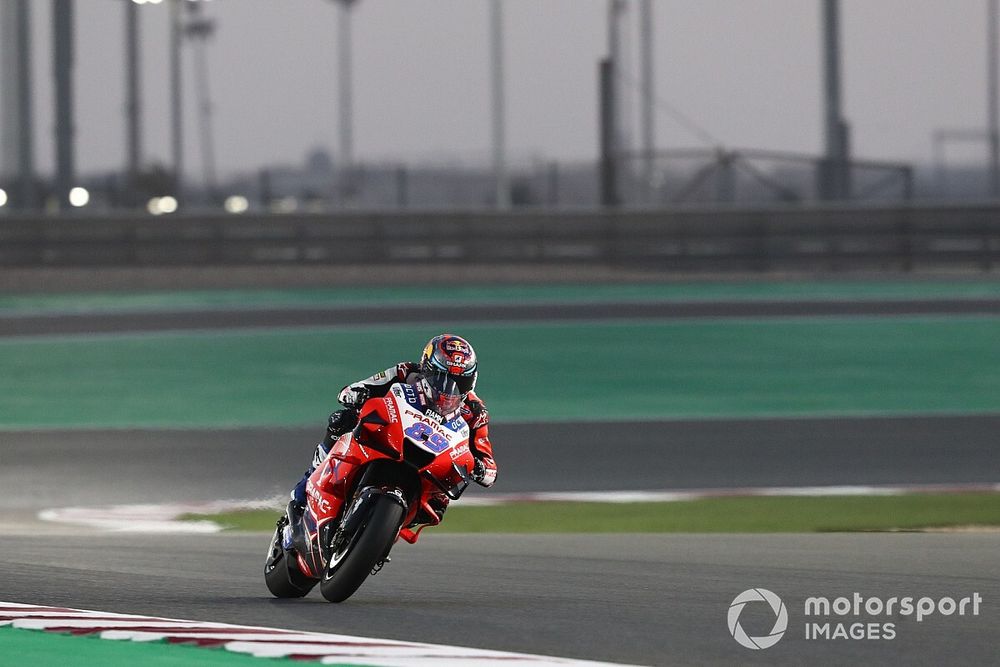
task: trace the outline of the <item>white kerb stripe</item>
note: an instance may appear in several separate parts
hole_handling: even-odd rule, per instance
[[[0,625],[12,624],[16,628],[40,630],[51,629],[91,629],[102,638],[110,640],[150,641],[165,639],[223,647],[227,650],[259,657],[310,656],[326,664],[362,661],[373,667],[429,667],[438,665],[472,667],[501,664],[528,665],[532,667],[614,667],[610,664],[545,656],[382,639],[195,621],[11,603],[0,602]]]

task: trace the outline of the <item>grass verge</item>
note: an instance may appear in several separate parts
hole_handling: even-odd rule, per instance
[[[816,532],[910,530],[959,526],[1000,526],[1000,493],[970,493],[887,496],[763,497],[738,497],[708,498],[683,502],[615,503],[554,502],[532,503],[515,503],[493,506],[463,507],[459,504],[450,508],[442,525],[432,529],[436,532],[594,533],[741,532]],[[272,530],[278,512],[270,510],[254,510],[212,515],[187,515],[185,519],[216,521],[228,529],[261,531]]]

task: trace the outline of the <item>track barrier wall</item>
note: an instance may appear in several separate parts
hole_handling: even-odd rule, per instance
[[[668,272],[785,272],[992,270],[1000,263],[1000,204],[981,205],[880,207],[830,206],[739,209],[731,208],[688,208],[660,211],[386,212],[347,212],[330,214],[234,215],[0,217],[0,267],[112,267],[266,265],[361,265],[373,263],[536,264],[574,264],[637,268]]]

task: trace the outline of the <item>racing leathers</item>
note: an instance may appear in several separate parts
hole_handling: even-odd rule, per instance
[[[345,386],[338,395],[338,401],[346,407],[330,415],[325,436],[317,446],[311,465],[291,493],[292,500],[302,509],[306,505],[305,490],[308,478],[325,459],[336,439],[356,427],[360,408],[369,398],[386,396],[392,385],[399,383],[415,384],[420,378],[419,365],[412,362],[402,362],[368,378]],[[489,415],[484,403],[474,392],[469,392],[458,411],[470,428],[469,447],[476,461],[473,479],[482,486],[489,487],[495,483],[497,472],[488,430]],[[447,499],[442,495],[441,514],[447,506]],[[454,415],[443,415],[447,420]]]

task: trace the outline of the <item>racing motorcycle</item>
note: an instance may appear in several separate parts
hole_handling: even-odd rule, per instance
[[[265,559],[264,576],[268,590],[278,598],[303,597],[319,583],[322,596],[332,602],[341,602],[351,596],[369,575],[378,573],[389,559],[389,552],[399,538],[415,544],[423,527],[439,524],[449,498],[456,501],[470,484],[476,463],[469,447],[469,426],[459,415],[448,421],[436,413],[413,384],[395,384],[384,398],[370,398],[362,407],[356,429],[337,438],[324,462],[313,472],[306,483],[307,505],[303,512],[286,512],[278,521]]]

